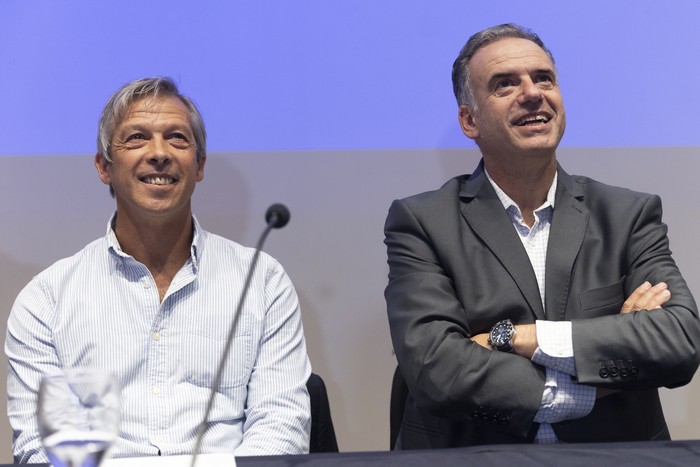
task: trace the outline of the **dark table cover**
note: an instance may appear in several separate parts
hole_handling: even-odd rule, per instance
[[[691,441],[669,441],[626,443],[566,444],[556,445],[495,445],[464,448],[420,451],[327,453],[292,456],[241,457],[236,459],[237,467],[357,467],[361,466],[406,467],[476,466],[489,467],[515,466],[519,467],[560,466],[573,467],[580,466],[649,467],[666,466],[700,466],[700,439]],[[4,464],[5,467],[13,464]]]
[[[479,446],[467,448],[417,451],[383,452],[366,452],[296,456],[237,458],[237,467],[353,467],[359,466],[420,467],[465,466],[492,467],[514,466],[519,467],[538,466],[613,466],[617,467],[668,466],[700,466],[700,441],[664,441],[658,442],[548,445],[515,445]]]

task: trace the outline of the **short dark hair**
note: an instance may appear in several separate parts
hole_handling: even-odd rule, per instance
[[[554,63],[554,58],[550,50],[545,46],[543,42],[537,34],[528,29],[518,25],[509,23],[496,26],[490,27],[472,35],[461,50],[453,65],[452,74],[453,90],[459,106],[466,105],[476,110],[476,106],[470,80],[469,62],[475,53],[481,48],[489,44],[505,38],[519,38],[529,40],[533,42],[543,49]]]

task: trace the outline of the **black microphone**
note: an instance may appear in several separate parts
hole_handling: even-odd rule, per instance
[[[208,418],[212,409],[215,396],[219,389],[223,372],[236,330],[238,319],[242,311],[262,246],[269,232],[274,228],[282,228],[290,221],[290,213],[287,207],[278,203],[270,206],[266,212],[265,217],[267,224],[257,243],[255,252],[246,277],[243,288],[229,332],[226,343],[211,390],[204,416],[199,428],[195,446],[192,453],[191,467],[194,467],[208,423]]]
[[[268,225],[272,226],[272,228],[281,228],[285,226],[289,222],[290,218],[290,213],[288,209],[285,205],[277,203],[270,206],[266,212],[265,219]]]

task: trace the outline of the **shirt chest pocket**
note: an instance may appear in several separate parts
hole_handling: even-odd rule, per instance
[[[196,334],[189,335],[190,345],[184,346],[181,359],[188,382],[195,385],[208,388],[212,386],[226,345],[226,339],[213,338]],[[252,366],[252,337],[248,335],[238,335],[233,338],[230,348],[226,357],[226,361],[221,380],[221,389],[230,389],[245,385],[249,379]]]

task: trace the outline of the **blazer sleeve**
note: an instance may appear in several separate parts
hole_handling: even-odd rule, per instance
[[[572,334],[578,379],[579,383],[623,389],[637,389],[666,386],[670,388],[687,384],[692,378],[699,364],[700,322],[696,303],[671,255],[666,225],[662,221],[662,206],[659,196],[648,196],[639,209],[631,228],[627,253],[627,269],[624,284],[625,296],[629,296],[635,287],[647,280],[653,284],[663,280],[667,283],[672,296],[662,309],[644,310],[624,315],[617,314],[573,321]]]
[[[444,206],[441,214],[422,206],[419,215],[405,199],[392,203],[385,225],[385,242],[388,254],[389,280],[385,293],[392,340],[399,364],[415,403],[432,414],[458,421],[467,421],[476,413],[497,417],[506,430],[516,436],[526,436],[533,428],[532,422],[541,402],[544,384],[544,370],[526,358],[513,354],[490,351],[470,341],[471,333],[467,317],[470,312],[470,303],[461,303],[457,296],[452,278],[447,272],[442,259],[451,258],[458,260],[459,252],[455,250],[456,246],[442,237],[438,238],[434,235],[449,229],[439,221],[439,216],[459,216],[459,212],[444,213],[450,209]],[[494,317],[499,315],[499,310],[493,310]]]

